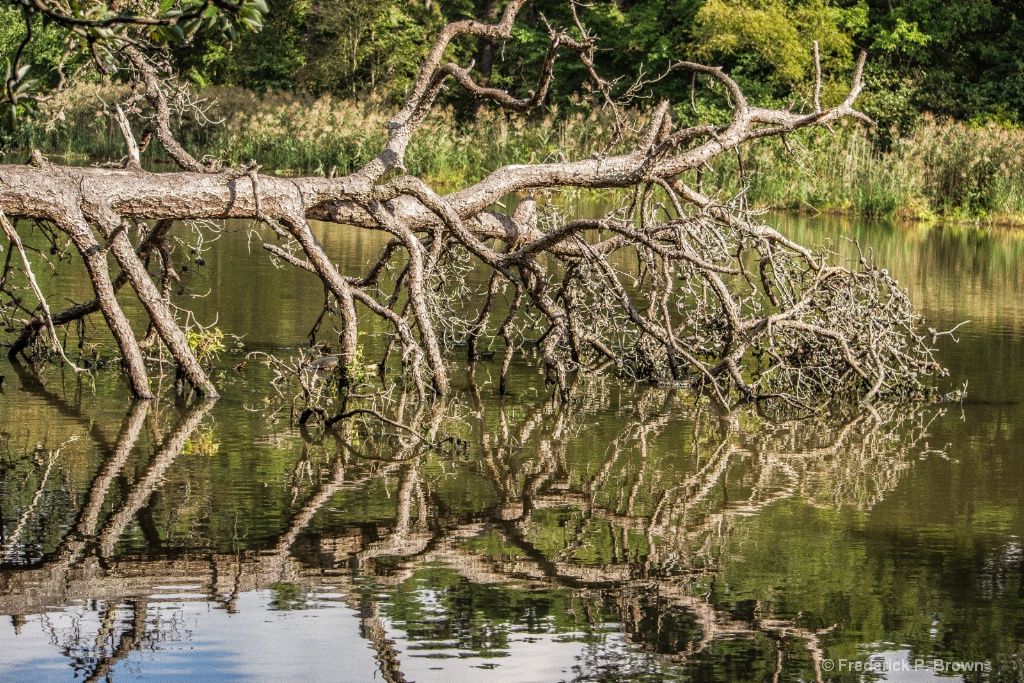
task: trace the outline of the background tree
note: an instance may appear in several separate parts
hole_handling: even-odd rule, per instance
[[[672,59],[688,57],[723,65],[751,95],[780,99],[808,94],[812,42],[818,40],[826,76],[824,90],[841,97],[843,76],[852,70],[857,49],[869,50],[868,79],[871,86],[862,106],[886,129],[895,124],[903,133],[912,129],[924,111],[961,120],[1016,122],[1024,110],[1024,78],[1018,49],[1022,31],[1014,4],[985,0],[955,4],[914,0],[789,0],[597,0],[578,7],[580,17],[598,38],[595,60],[608,74],[661,73]],[[222,33],[203,32],[173,52],[176,70],[198,85],[234,85],[256,90],[297,88],[344,96],[371,91],[380,97],[402,96],[434,33],[449,20],[492,17],[502,4],[494,0],[364,2],[360,0],[270,0],[263,32],[240,31],[227,43]],[[497,84],[510,84],[537,69],[547,49],[547,21],[562,27],[572,20],[567,5],[557,0],[528,0],[512,35],[496,56],[501,63]],[[35,35],[19,63],[34,65],[29,78],[50,85],[56,83],[67,36],[33,10]],[[0,4],[0,60],[12,61],[25,31],[20,4]],[[568,61],[558,66],[558,76],[549,98],[565,101],[587,81],[585,70]],[[467,41],[456,40],[453,47],[477,58],[476,72],[486,82],[493,60]],[[648,88],[657,96],[672,96],[665,82]],[[71,54],[68,68],[82,63]],[[703,106],[718,106],[708,98]]]

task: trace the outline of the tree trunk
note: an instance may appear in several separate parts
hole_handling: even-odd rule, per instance
[[[178,325],[169,307],[152,281],[148,272],[143,265],[129,239],[125,229],[108,224],[103,229],[106,238],[111,239],[111,248],[117,261],[131,284],[154,324],[159,334],[175,359],[188,382],[198,391],[208,397],[218,397],[217,390],[206,375],[188,344],[187,336]]]
[[[92,233],[84,223],[66,225],[67,231],[83,259],[93,285],[99,307],[121,351],[125,371],[133,394],[139,399],[150,399],[154,397],[149,384],[149,380],[143,356],[126,316],[118,303],[110,278],[104,250],[92,238]]]

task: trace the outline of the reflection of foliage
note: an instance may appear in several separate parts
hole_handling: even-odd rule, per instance
[[[388,661],[397,666],[405,653],[497,657],[513,652],[515,641],[535,637],[580,644],[578,680],[608,680],[608,675],[654,681],[694,678],[765,681],[781,666],[785,679],[815,680],[816,656],[863,658],[863,643],[896,640],[923,656],[984,658],[1013,651],[1012,634],[1020,625],[1020,547],[1006,544],[980,549],[929,525],[924,540],[901,537],[884,526],[885,510],[917,509],[921,501],[891,494],[910,471],[946,463],[932,455],[942,408],[855,408],[792,423],[775,423],[751,408],[723,414],[695,395],[656,388],[634,390],[596,381],[576,404],[522,398],[513,405],[482,401],[463,414],[462,436],[472,445],[468,454],[430,448],[406,433],[361,432],[358,425],[303,438],[265,426],[255,448],[213,459],[132,460],[145,469],[127,496],[143,507],[117,510],[114,519],[150,518],[172,556],[183,550],[194,559],[153,563],[123,539],[105,580],[121,587],[125,571],[136,576],[171,566],[206,586],[212,566],[220,575],[218,600],[235,586],[271,589],[271,609],[302,609],[320,584],[332,586],[364,620],[363,635],[382,653],[392,638],[407,641]],[[3,518],[12,520],[32,502],[44,464],[16,455],[8,458],[18,475],[4,476]],[[445,421],[442,407],[417,406],[402,418],[424,434]],[[77,517],[49,498],[62,487],[51,476],[40,499],[57,530]],[[972,523],[1012,524],[1012,516],[981,500],[973,509]],[[236,438],[251,440],[256,419],[244,416]],[[232,423],[218,420],[218,437],[228,443]],[[195,548],[216,548],[207,560],[194,561]],[[60,580],[57,589],[73,597],[75,583]],[[964,600],[965,581],[984,599]],[[73,485],[77,502],[88,480]],[[52,554],[37,574],[53,569]]]
[[[1024,679],[1024,653],[1018,645],[1018,649],[1009,654],[1000,657],[992,662],[992,668],[988,679],[989,683],[1016,683]]]
[[[458,647],[485,656],[501,656],[512,633],[560,633],[576,631],[585,623],[576,600],[567,591],[515,591],[499,586],[480,585],[469,582],[451,568],[420,569],[412,579],[401,584],[389,596],[387,615],[415,641],[420,642],[419,649],[430,649],[440,643],[458,643]]]
[[[307,589],[303,586],[297,584],[282,582],[271,584],[269,588],[273,596],[268,606],[268,609],[285,611],[306,609],[307,603]]]
[[[185,443],[182,453],[186,455],[200,455],[211,456],[215,455],[219,452],[220,444],[213,430],[209,429],[200,429],[192,436]]]
[[[466,540],[463,545],[470,552],[492,558],[524,556],[524,551],[516,545],[509,543],[499,534],[494,532],[488,532]]]

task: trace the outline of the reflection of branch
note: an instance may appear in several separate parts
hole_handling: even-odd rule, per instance
[[[291,551],[300,533],[305,530],[323,506],[344,487],[351,488],[367,483],[378,477],[383,476],[399,467],[399,463],[389,463],[353,480],[346,481],[346,473],[345,458],[341,452],[353,448],[344,441],[339,439],[339,450],[334,459],[329,476],[293,517],[271,551],[261,554],[259,562],[260,566],[258,571],[261,576],[270,577],[275,581],[284,580],[284,572]],[[236,576],[231,596],[227,598],[228,603],[235,597],[238,590],[240,577]]]
[[[99,548],[101,556],[108,557],[112,556],[115,544],[133,517],[145,504],[156,488],[163,482],[164,474],[181,452],[185,444],[207,413],[212,407],[215,401],[204,401],[192,407],[185,413],[149,464],[145,473],[133,486],[118,511],[111,516],[99,537]]]
[[[376,557],[385,556],[417,556],[434,538],[433,534],[428,533],[423,515],[419,516],[416,525],[412,524],[412,509],[414,497],[423,500],[423,494],[420,483],[419,463],[413,462],[403,473],[396,498],[396,520],[394,529],[385,540],[372,544],[360,552],[357,556],[360,563]]]
[[[29,504],[23,512],[14,528],[5,541],[4,555],[10,554],[14,556],[24,526],[32,515],[38,505],[47,483],[53,466],[60,454],[64,444],[60,448],[49,450],[46,466],[35,493]],[[72,437],[72,441],[78,437]]]
[[[0,596],[14,605],[36,604],[37,600],[44,600],[43,604],[52,604],[50,595],[65,595],[70,599],[69,570],[82,556],[87,547],[96,540],[92,535],[100,517],[110,486],[123,468],[139,437],[151,404],[146,400],[132,403],[124,420],[115,445],[110,449],[106,463],[93,479],[77,520],[58,547],[54,555],[43,562],[42,566],[9,574],[0,574]],[[139,508],[143,505],[162,474],[181,450],[186,440],[213,404],[207,401],[188,412],[154,458],[146,476],[135,486],[119,512],[109,520],[99,540],[108,555],[124,527]],[[86,570],[81,578],[89,581],[92,570]],[[23,607],[16,607],[13,613],[24,613]],[[92,589],[97,585],[90,582]]]
[[[383,678],[386,683],[407,683],[401,671],[400,663],[394,641],[388,638],[386,630],[379,612],[379,603],[371,599],[366,599],[360,609],[360,617],[361,621],[360,634],[369,641],[374,650],[379,669]]]
[[[300,532],[306,528],[320,508],[339,490],[345,480],[345,466],[343,457],[339,454],[335,459],[329,478],[292,519],[287,530],[280,536],[273,553],[283,557],[291,548]]]
[[[49,390],[32,369],[26,368],[18,358],[12,356],[10,366],[18,377],[22,390],[51,407],[63,418],[69,418],[90,436],[101,452],[110,452],[114,446],[109,442],[96,421],[84,416],[80,407],[73,404],[55,392]]]
[[[94,533],[109,487],[126,462],[139,437],[151,404],[151,401],[135,401],[131,405],[122,425],[117,441],[102,470],[94,477],[72,534],[68,535],[56,554],[52,566],[56,568],[66,568],[79,557],[86,544],[86,540]]]
[[[788,636],[794,636],[804,642],[806,649],[810,652],[816,683],[822,683],[822,670],[821,665],[824,658],[823,650],[820,645],[819,637],[831,633],[835,626],[815,631],[796,627],[790,620],[763,620],[758,623],[760,629],[766,631],[777,631],[782,639]]]
[[[130,601],[133,617],[131,626],[121,634],[116,649],[107,656],[103,657],[99,660],[89,676],[85,679],[85,683],[92,683],[106,679],[110,674],[113,667],[116,663],[126,658],[133,650],[138,649],[148,629],[146,619],[147,615],[148,601],[143,598]]]

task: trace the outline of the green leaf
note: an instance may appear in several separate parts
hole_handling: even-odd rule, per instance
[[[202,18],[193,18],[185,21],[180,24],[186,34],[190,34],[199,28],[202,22]]]
[[[179,44],[185,42],[185,34],[181,26],[176,25],[160,26],[156,27],[151,34],[151,38],[158,43],[174,43]]]
[[[27,94],[31,90],[38,84],[38,80],[34,79],[28,79],[30,80],[21,81],[18,86],[14,91],[15,95],[20,95]]]
[[[166,27],[171,34],[175,42],[180,43],[185,42],[185,35],[183,30],[181,26],[175,24]]]

